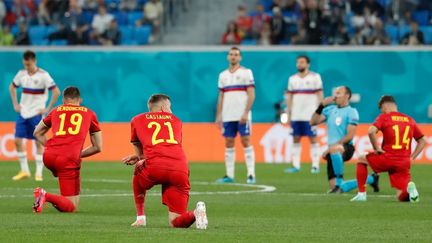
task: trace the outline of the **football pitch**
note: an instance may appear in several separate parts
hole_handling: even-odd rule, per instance
[[[397,202],[386,174],[382,174],[380,179],[381,193],[373,193],[369,186],[367,202],[348,202],[356,192],[336,195],[326,195],[327,187],[324,164],[319,175],[309,174],[310,164],[303,165],[303,170],[296,174],[284,174],[283,170],[287,165],[257,164],[257,185],[251,186],[244,184],[246,179],[244,164],[236,164],[236,179],[238,184],[224,185],[212,183],[224,174],[224,164],[198,163],[190,164],[192,189],[189,206],[192,210],[198,200],[206,201],[209,224],[208,229],[203,231],[195,229],[195,225],[188,229],[173,229],[168,226],[167,208],[161,204],[160,187],[153,188],[148,194],[146,202],[147,228],[133,228],[129,226],[135,219],[135,213],[131,187],[132,168],[119,163],[93,163],[83,162],[82,167],[81,203],[79,212],[72,214],[59,213],[48,203],[41,215],[32,214],[33,187],[40,186],[51,192],[58,193],[57,180],[45,169],[44,174],[44,181],[38,183],[31,179],[15,182],[10,179],[17,171],[19,163],[0,163],[0,242],[42,242],[46,241],[71,242],[261,242],[432,242],[432,194],[432,165],[412,165],[412,175],[420,194],[421,202],[414,204]],[[345,178],[353,178],[355,174],[355,166],[351,163],[345,166]]]

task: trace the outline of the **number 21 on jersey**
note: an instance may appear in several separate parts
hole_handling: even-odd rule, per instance
[[[151,122],[148,124],[148,128],[156,127],[155,128],[154,132],[153,130],[152,141],[152,145],[156,145],[160,143],[165,142],[169,144],[178,144],[178,142],[174,139],[174,135],[172,126],[171,122],[167,122],[163,123],[165,127],[169,128],[168,129],[169,137],[168,139],[158,138],[159,133],[162,127],[160,126],[162,125],[156,122]]]
[[[66,113],[63,113],[59,115],[60,120],[60,124],[59,129],[55,134],[56,136],[60,136],[68,134],[73,135],[79,134],[81,126],[83,117],[82,116],[81,114],[77,113],[73,113],[70,118],[70,122],[71,126],[66,129],[68,130],[65,129]]]

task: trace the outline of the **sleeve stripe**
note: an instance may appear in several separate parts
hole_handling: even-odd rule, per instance
[[[47,89],[51,90],[57,87],[55,84],[50,87]]]
[[[20,86],[16,84],[13,82],[12,81],[12,85],[16,88],[20,87]]]

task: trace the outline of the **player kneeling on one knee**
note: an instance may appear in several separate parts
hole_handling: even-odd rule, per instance
[[[94,112],[88,108],[80,105],[82,102],[79,89],[75,87],[68,87],[63,92],[63,104],[53,109],[35,128],[34,135],[38,142],[44,146],[44,152],[43,157],[44,165],[52,172],[55,177],[58,177],[61,195],[52,194],[39,187],[34,190],[35,202],[32,209],[36,213],[41,213],[45,202],[50,202],[57,209],[61,212],[73,212],[78,209],[80,188],[80,176],[81,158],[89,157],[102,151],[102,136],[98,121]],[[86,137],[90,132],[91,145],[82,150]],[[45,135],[52,128],[53,136],[48,141]]]
[[[131,141],[135,150],[135,154],[128,156],[123,159],[124,164],[135,165],[133,180],[132,180],[137,219],[131,226],[135,227],[147,225],[146,218],[144,211],[144,206],[146,193],[155,185],[162,184],[162,203],[168,207],[169,224],[173,227],[180,228],[189,228],[195,221],[197,229],[206,229],[208,224],[205,205],[203,202],[198,202],[196,206],[195,210],[187,211],[190,188],[188,163],[184,152],[182,148],[182,124],[181,120],[172,114],[170,98],[166,95],[162,94],[156,94],[151,96],[148,102],[148,107],[150,112],[140,114],[134,117],[131,122]]]
[[[358,194],[350,201],[366,201],[366,179],[368,171],[367,166],[369,165],[375,173],[388,172],[390,179],[391,186],[396,189],[396,195],[399,201],[404,201],[419,202],[419,194],[416,188],[415,183],[411,181],[410,167],[413,160],[418,156],[425,146],[426,142],[423,133],[421,132],[414,119],[398,111],[395,99],[392,96],[386,95],[381,97],[378,106],[381,112],[373,124],[369,129],[368,135],[374,150],[375,151],[359,158],[357,165],[356,174],[358,186]],[[383,135],[383,142],[380,148],[378,144],[376,135],[380,130]],[[411,144],[413,138],[417,141],[417,145],[412,153]]]

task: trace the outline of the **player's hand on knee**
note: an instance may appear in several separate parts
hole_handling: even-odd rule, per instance
[[[131,155],[124,157],[122,160],[123,163],[127,165],[133,165],[137,163],[140,159],[139,156],[135,155]]]
[[[384,149],[383,151],[382,148],[379,148],[374,151],[376,154],[381,154],[385,153]]]

